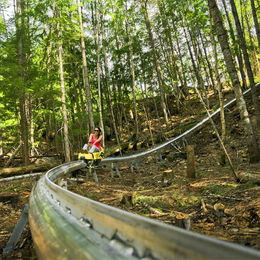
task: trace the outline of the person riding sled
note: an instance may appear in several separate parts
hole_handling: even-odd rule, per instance
[[[90,134],[88,144],[86,144],[83,146],[83,150],[87,150],[89,154],[90,153],[99,152],[102,150],[101,145],[103,137],[101,134],[101,129],[99,127],[95,127],[94,133]]]

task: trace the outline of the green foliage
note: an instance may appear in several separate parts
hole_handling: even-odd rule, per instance
[[[202,194],[206,194],[211,193],[217,195],[222,195],[231,190],[235,190],[239,185],[240,184],[229,184],[225,185],[211,185],[203,188]]]
[[[85,114],[86,100],[83,81],[83,71],[80,37],[79,19],[77,11],[77,5],[70,1],[35,0],[25,2],[22,14],[23,25],[21,30],[23,58],[23,66],[19,68],[17,52],[19,33],[16,28],[16,17],[4,18],[0,14],[0,117],[1,127],[9,128],[13,125],[19,125],[19,98],[24,91],[27,98],[31,98],[35,132],[37,136],[49,129],[62,128],[62,110],[58,52],[59,45],[62,44],[63,64],[66,94],[66,101],[69,129],[73,136],[85,135],[89,116]],[[154,67],[154,54],[151,47],[149,34],[146,27],[144,12],[140,1],[120,0],[101,1],[101,7],[97,0],[86,0],[81,3],[82,7],[85,47],[94,114],[94,118],[96,125],[100,120],[98,105],[97,76],[97,48],[94,38],[94,30],[93,26],[97,23],[95,14],[97,9],[99,19],[102,12],[106,39],[107,43],[102,43],[100,32],[101,21],[99,20],[99,32],[102,104],[104,122],[110,122],[111,117],[107,100],[106,76],[104,72],[104,55],[102,51],[103,44],[105,45],[109,64],[109,78],[112,96],[112,104],[116,113],[120,112],[123,105],[126,116],[132,108],[132,79],[130,65],[129,40],[126,31],[126,4],[130,36],[133,52],[137,101],[144,98],[144,84],[148,89],[147,97],[159,97],[158,79]],[[207,6],[206,1],[199,0],[187,1],[165,0],[163,1],[147,1],[147,5],[156,52],[163,75],[163,91],[167,94],[177,93],[176,89],[181,85],[185,88],[193,83],[196,76],[191,63],[191,58],[188,46],[193,38],[200,49],[205,48],[210,62],[213,62]],[[202,51],[198,60],[201,64],[203,77],[206,81],[208,70],[205,60],[205,55]],[[220,75],[224,78],[226,67],[221,53],[218,49]],[[247,2],[240,10],[244,15],[246,10],[250,15],[250,6]],[[19,137],[20,129],[16,127],[15,134],[8,130],[8,134]],[[184,29],[191,34],[187,36],[190,42],[184,38]],[[7,7],[7,1],[2,1],[2,11]],[[249,32],[245,30],[245,36],[249,43]],[[228,32],[232,34],[235,28],[231,28]],[[187,98],[185,93],[181,93],[183,99]],[[205,40],[202,45],[199,35]],[[252,45],[247,51],[253,52]],[[227,19],[223,12],[223,20]],[[79,104],[80,112],[75,104]],[[250,23],[253,19],[249,14]],[[160,101],[157,106],[160,110]]]
[[[155,197],[151,197],[141,196],[135,195],[135,202],[138,206],[138,203],[147,204],[152,207],[155,208],[159,207],[164,205],[164,202],[162,197],[161,196]]]

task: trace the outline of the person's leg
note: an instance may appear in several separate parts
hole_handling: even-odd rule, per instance
[[[94,145],[92,145],[91,150],[90,148],[89,153],[99,152],[100,151],[98,147]]]
[[[85,150],[89,150],[89,146],[86,144],[85,144],[82,149]]]

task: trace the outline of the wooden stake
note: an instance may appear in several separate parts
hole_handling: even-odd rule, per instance
[[[186,145],[187,161],[187,173],[186,177],[189,178],[196,178],[195,173],[195,159],[194,146],[192,145],[188,145],[187,147]]]
[[[183,228],[187,230],[190,230],[191,222],[190,223],[190,218],[188,214],[180,213],[176,215],[176,225],[179,227]]]

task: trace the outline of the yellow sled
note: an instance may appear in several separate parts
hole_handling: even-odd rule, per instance
[[[87,161],[96,160],[100,160],[104,159],[104,151],[101,147],[101,151],[99,152],[95,152],[91,154],[90,154],[86,151],[87,152],[82,152],[78,154],[78,159],[81,160]]]

